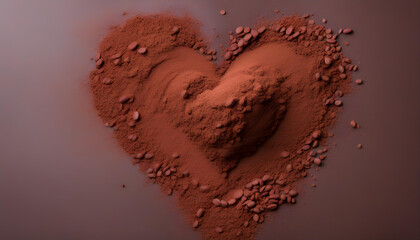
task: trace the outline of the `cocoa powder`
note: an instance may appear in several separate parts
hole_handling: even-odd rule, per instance
[[[307,171],[315,164],[320,166],[325,158],[327,130],[334,122],[342,106],[341,96],[350,92],[351,72],[357,68],[349,58],[344,57],[337,41],[338,35],[323,26],[316,25],[309,17],[292,16],[265,22],[253,27],[239,27],[231,34],[229,46],[220,54],[225,60],[219,66],[213,62],[217,57],[216,50],[207,48],[199,30],[199,24],[191,17],[177,17],[166,15],[136,16],[121,26],[114,27],[101,43],[95,60],[97,69],[90,73],[92,91],[96,108],[105,125],[112,128],[119,143],[151,181],[158,184],[165,193],[176,196],[178,202],[191,226],[201,232],[205,239],[252,239],[260,224],[269,216],[269,212],[278,209],[282,204],[295,204],[300,189],[299,180],[307,176]],[[345,33],[354,32],[346,29]]]

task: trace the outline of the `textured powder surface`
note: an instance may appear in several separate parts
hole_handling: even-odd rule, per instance
[[[295,203],[299,188],[299,180],[307,176],[307,170],[314,164],[320,164],[327,149],[324,145],[328,128],[332,125],[341,106],[340,98],[350,91],[351,71],[358,68],[343,56],[334,34],[330,29],[316,25],[310,19],[293,16],[260,24],[256,28],[246,29],[231,35],[231,42],[225,53],[226,60],[219,66],[212,62],[216,55],[216,50],[208,49],[199,32],[199,26],[192,18],[161,15],[136,16],[121,26],[113,28],[100,45],[99,53],[95,58],[97,69],[91,72],[91,85],[96,108],[105,125],[112,128],[119,143],[133,158],[133,163],[138,164],[140,169],[167,194],[176,196],[178,204],[184,211],[186,219],[207,239],[252,239],[260,224],[269,216],[268,212],[277,209],[282,205]]]

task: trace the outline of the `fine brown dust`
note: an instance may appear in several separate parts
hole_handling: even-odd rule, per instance
[[[300,189],[299,181],[308,175],[308,170],[314,165],[320,167],[325,159],[327,130],[331,127],[343,105],[341,98],[351,90],[351,72],[358,69],[349,58],[343,56],[337,34],[323,26],[316,25],[308,14],[303,17],[291,16],[260,23],[255,27],[238,26],[234,32],[229,34],[230,39],[229,46],[217,55],[216,49],[209,49],[199,30],[200,25],[191,17],[177,17],[162,14],[134,17],[121,26],[113,27],[100,45],[98,53],[95,57],[96,67],[90,75],[95,106],[105,125],[112,128],[118,142],[153,183],[157,183],[166,194],[174,195],[188,222],[207,239],[253,239],[259,225],[269,218],[269,212],[278,209],[282,204],[295,204]],[[218,55],[224,58],[220,65],[215,64]],[[345,33],[349,34],[354,31],[346,28]]]

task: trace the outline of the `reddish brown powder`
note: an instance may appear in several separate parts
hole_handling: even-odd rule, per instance
[[[232,34],[229,48],[222,54],[227,59],[219,67],[211,61],[216,59],[216,50],[207,49],[199,31],[199,26],[192,18],[161,15],[135,16],[122,26],[114,28],[101,43],[99,52],[95,59],[97,67],[91,74],[91,86],[96,107],[106,126],[113,128],[116,137],[123,149],[133,156],[133,162],[167,193],[175,195],[189,223],[200,231],[205,239],[252,239],[259,225],[267,217],[269,212],[284,204],[295,203],[299,188],[298,181],[307,175],[307,170],[314,164],[322,164],[327,148],[319,146],[324,144],[328,128],[332,125],[341,106],[341,97],[350,91],[351,71],[357,69],[341,52],[341,48],[336,41],[337,35],[305,18],[293,16],[261,24],[254,28],[239,28]]]

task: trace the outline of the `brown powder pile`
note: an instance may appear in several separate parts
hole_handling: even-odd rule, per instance
[[[133,156],[133,162],[169,195],[174,194],[188,221],[208,239],[253,239],[258,226],[267,217],[268,212],[276,209],[283,204],[294,204],[298,193],[298,180],[307,176],[307,170],[314,164],[321,165],[326,156],[325,138],[342,104],[340,98],[350,91],[351,72],[358,67],[351,64],[351,60],[344,57],[337,42],[338,35],[306,17],[293,16],[261,24],[255,28],[239,27],[230,36],[231,42],[223,54],[226,60],[220,67],[212,62],[216,57],[216,49],[207,49],[199,31],[199,26],[192,18],[161,15],[135,16],[122,26],[113,28],[101,44],[99,52],[95,58],[97,69],[91,72],[91,86],[94,96],[95,105],[106,126],[113,128],[116,137],[123,149]]]

